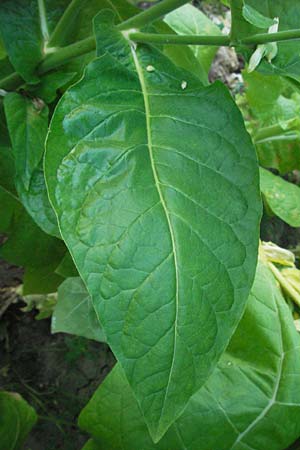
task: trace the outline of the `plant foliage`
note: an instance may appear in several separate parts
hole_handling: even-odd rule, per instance
[[[300,278],[293,254],[269,243],[261,245],[258,265],[259,231],[263,198],[265,210],[296,228],[300,225],[299,188],[292,180],[299,168],[299,122],[300,50],[298,25],[300,14],[299,1],[278,2],[231,0],[232,24],[228,37],[200,11],[183,0],[165,0],[143,13],[124,0],[16,0],[3,0],[0,5],[1,22],[0,81],[0,202],[0,231],[6,235],[0,253],[9,262],[25,267],[23,291],[29,309],[38,308],[40,318],[52,315],[52,331],[69,333],[108,343],[118,362],[81,414],[78,425],[92,436],[83,449],[174,449],[202,450],[283,449],[299,436],[300,402],[297,383],[300,373],[299,336],[293,321],[299,317],[300,297]],[[208,72],[219,45],[231,45],[244,56],[246,66],[243,73],[245,90],[234,99],[222,82],[210,84]],[[21,442],[34,421],[32,412],[21,438],[7,435],[8,442]],[[0,434],[12,424],[0,423]]]

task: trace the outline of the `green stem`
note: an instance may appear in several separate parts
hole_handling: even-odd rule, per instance
[[[91,52],[95,50],[95,38],[92,36],[65,47],[63,47],[55,52],[46,56],[42,63],[39,66],[37,71],[39,75],[43,74],[53,69],[65,64],[70,60],[74,58]]]
[[[270,269],[282,288],[291,299],[299,306],[300,306],[300,296],[298,292],[288,283],[281,273],[273,263],[269,262],[268,261],[268,265]]]
[[[174,10],[187,3],[190,0],[164,0],[150,8],[134,16],[118,25],[118,30],[124,30],[140,28],[158,19],[162,16]]]
[[[45,5],[44,2],[44,0],[38,0],[38,7],[39,11],[40,21],[41,30],[44,42],[47,43],[49,40],[49,35],[47,22]]]
[[[191,35],[184,35],[154,34],[148,33],[134,32],[129,34],[129,39],[136,42],[141,43],[171,44],[186,45],[199,45],[222,46],[230,46],[230,38],[227,36],[213,36]]]
[[[293,30],[282,31],[275,33],[265,33],[257,34],[250,36],[247,37],[240,40],[239,43],[249,45],[258,45],[270,42],[274,42],[285,41],[291,40],[300,39],[300,29],[295,29]]]
[[[292,119],[286,122],[286,129],[284,130],[280,124],[277,124],[266,127],[261,128],[258,132],[254,134],[253,139],[254,143],[257,143],[263,140],[266,140],[276,136],[282,135],[285,131],[287,132],[298,128],[298,124],[295,123],[295,119]]]
[[[48,46],[51,47],[60,46],[64,44],[66,38],[70,32],[74,25],[74,21],[83,7],[87,2],[87,0],[72,0],[64,12],[62,16],[58,22],[50,38]]]

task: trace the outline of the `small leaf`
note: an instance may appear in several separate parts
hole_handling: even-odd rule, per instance
[[[200,10],[189,4],[187,4],[173,11],[165,16],[164,21],[178,34],[192,35],[196,34],[207,35],[214,35],[218,36],[222,34],[219,28],[204,14]],[[206,76],[207,77],[213,59],[217,51],[217,47],[203,46],[190,46],[195,56],[201,65]]]
[[[266,169],[260,168],[260,184],[263,195],[273,213],[283,220],[291,226],[296,227],[300,227],[300,187],[286,181],[279,176],[273,174]]]
[[[58,299],[52,318],[52,326],[51,324],[52,333],[62,332],[85,337],[89,339],[93,339],[100,342],[106,342],[105,338],[95,311],[89,294],[82,280],[79,277],[66,279],[58,288]]]
[[[266,45],[264,44],[260,45],[258,45],[256,49],[252,55],[249,61],[248,72],[249,73],[253,72],[258,66],[265,55],[266,53]]]
[[[37,416],[35,411],[19,394],[11,392],[0,391],[0,445],[2,450],[21,450],[21,449],[28,434],[37,421]]]
[[[263,28],[261,29],[268,28],[275,24],[275,19],[272,19],[263,15],[258,11],[252,7],[248,4],[244,4],[243,9],[243,17],[251,24],[258,28]]]
[[[60,238],[60,233],[58,229],[56,216],[49,201],[45,183],[42,162],[44,151],[45,141],[48,129],[48,109],[46,105],[38,100],[34,99],[29,99],[17,93],[10,93],[5,96],[4,103],[6,118],[12,143],[16,171],[15,178],[15,184],[21,201],[28,212],[44,232]]]

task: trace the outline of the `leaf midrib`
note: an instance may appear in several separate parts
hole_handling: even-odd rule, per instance
[[[135,66],[140,83],[144,101],[146,121],[147,137],[150,161],[154,179],[158,194],[159,194],[160,202],[164,210],[167,221],[171,239],[175,270],[176,292],[175,298],[176,304],[176,313],[174,327],[174,340],[172,360],[166,389],[160,416],[158,423],[159,423],[163,415],[164,410],[172,375],[175,359],[178,316],[179,304],[179,280],[177,256],[174,233],[168,209],[160,187],[160,183],[155,165],[153,154],[153,148],[151,130],[151,119],[149,99],[149,95],[147,89],[142,67],[139,61],[135,48],[131,45],[131,50]]]

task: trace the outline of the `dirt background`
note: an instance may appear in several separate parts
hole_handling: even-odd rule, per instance
[[[82,338],[60,333],[52,335],[50,329],[50,319],[36,320],[37,312],[22,312],[21,308],[26,306],[19,297],[13,296],[11,290],[6,289],[19,285],[22,280],[22,269],[0,261],[0,310],[8,299],[12,299],[15,303],[10,303],[0,320],[0,383],[1,389],[18,392],[35,408],[39,416],[39,421],[30,434],[24,449],[29,450],[80,450],[89,437],[81,433],[76,423],[78,415],[96,389],[114,365],[115,360],[107,345]]]

